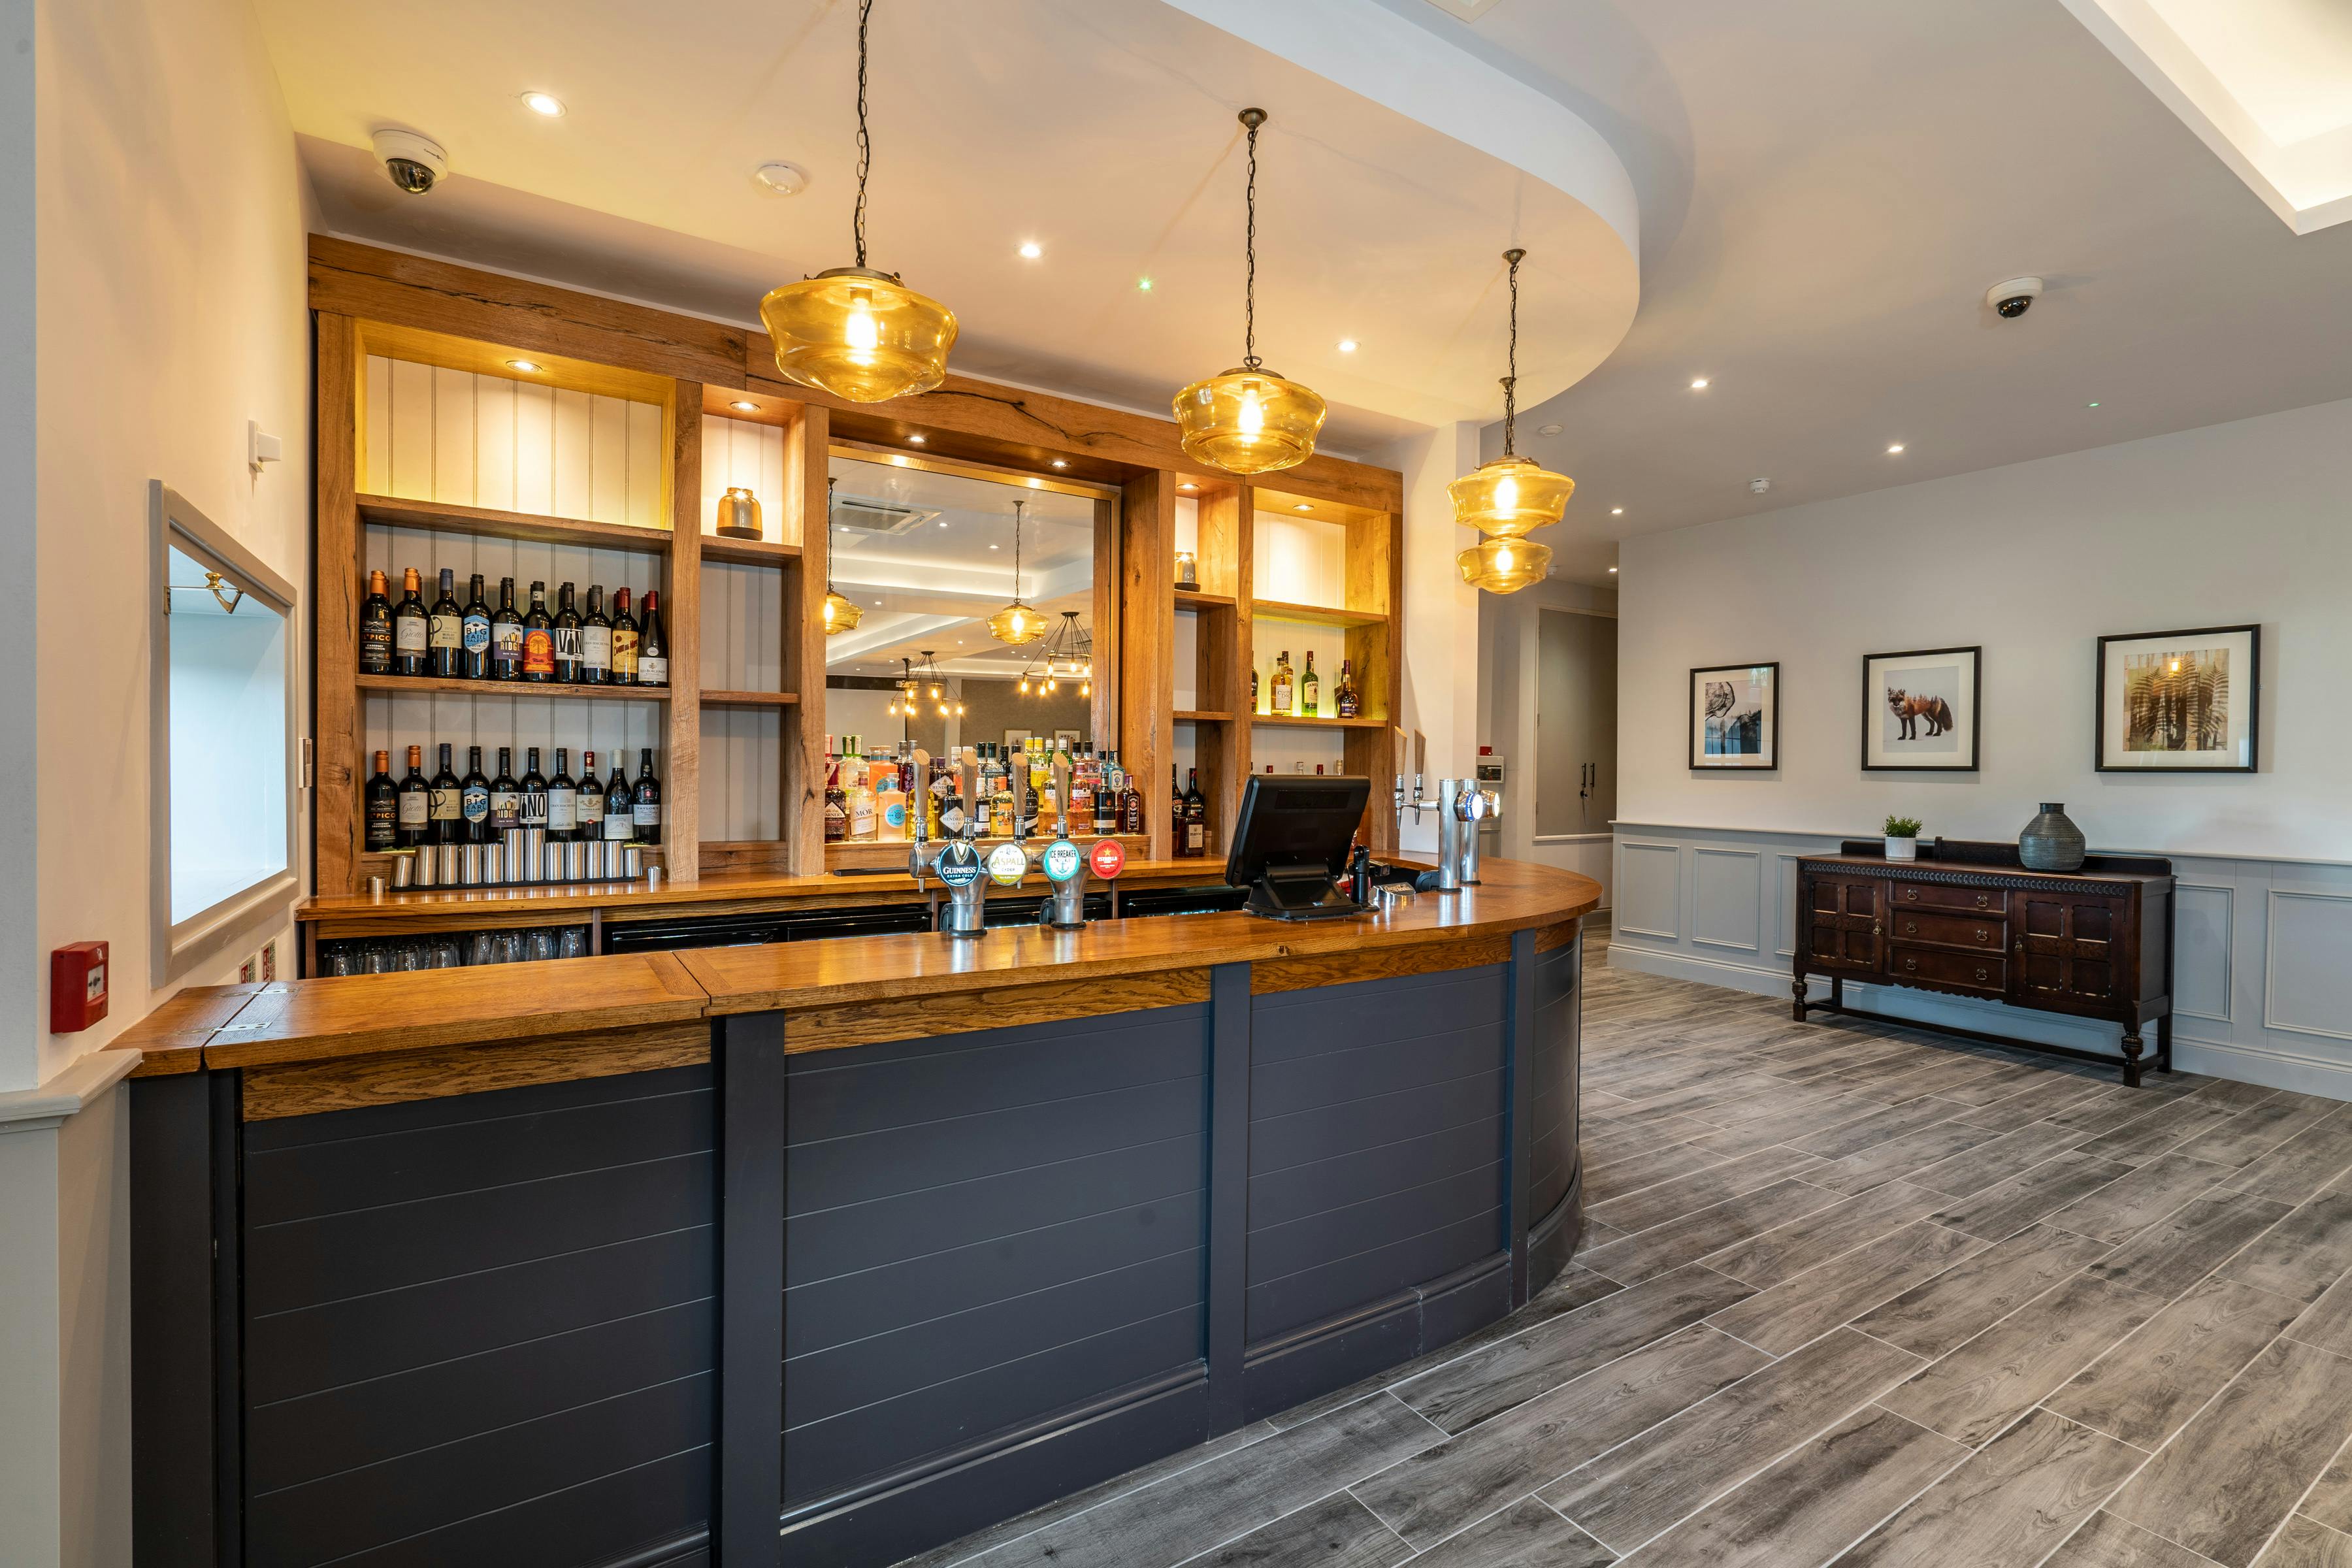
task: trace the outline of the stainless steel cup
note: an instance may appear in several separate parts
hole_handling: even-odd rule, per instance
[[[599,838],[584,842],[583,847],[586,852],[586,876],[588,879],[600,881],[607,879],[608,857],[604,842]]]
[[[645,864],[642,847],[634,843],[622,845],[623,872],[627,879],[635,880],[645,873]]]
[[[529,862],[525,828],[514,827],[504,830],[503,838],[504,881],[521,882],[529,879],[525,868]]]
[[[371,898],[381,900],[384,895],[387,888],[387,879],[382,875],[371,875],[368,879],[368,889]]]
[[[482,846],[482,880],[485,885],[499,885],[505,881],[505,868],[506,862],[505,847],[502,843],[493,842]]]
[[[484,846],[478,844],[468,844],[459,847],[458,885],[466,887],[479,887],[484,881]]]
[[[541,847],[541,880],[550,883],[560,883],[565,880],[565,847],[562,842],[543,843]]]
[[[523,838],[521,858],[513,878],[517,882],[536,883],[543,879],[544,828],[527,827],[520,830]]]
[[[418,888],[430,888],[437,885],[437,860],[433,846],[418,847],[409,858],[413,867],[413,885]]]
[[[570,881],[581,881],[588,879],[588,843],[575,840],[563,845],[564,858],[564,878]]]
[[[436,880],[442,887],[455,886],[459,884],[461,846],[455,844],[445,844],[436,847]]]
[[[663,876],[661,868],[657,866],[650,866],[646,868],[645,879],[648,890],[656,889],[662,885]]]

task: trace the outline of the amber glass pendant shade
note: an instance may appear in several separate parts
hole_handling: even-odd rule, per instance
[[[761,301],[760,315],[772,340],[777,368],[790,381],[855,402],[874,403],[930,390],[940,384],[958,331],[958,320],[949,308],[902,285],[895,276],[862,268],[839,268],[773,289]]]
[[[989,618],[987,626],[991,637],[1011,646],[1021,646],[1036,641],[1045,634],[1046,621],[1043,614],[1021,601],[1016,600]]]
[[[1449,484],[1456,521],[1495,538],[1515,538],[1559,521],[1576,484],[1571,478],[1544,469],[1527,457],[1508,456],[1494,459]]]
[[[1307,387],[1265,370],[1237,367],[1184,388],[1172,404],[1184,451],[1196,459],[1242,476],[1291,468],[1309,458],[1327,413],[1326,400]]]
[[[822,616],[824,635],[831,636],[855,629],[862,618],[863,609],[847,597],[829,589],[822,603]]]
[[[1465,581],[1482,590],[1496,593],[1512,593],[1542,581],[1554,556],[1550,547],[1517,537],[1490,538],[1457,554],[1457,565]]]

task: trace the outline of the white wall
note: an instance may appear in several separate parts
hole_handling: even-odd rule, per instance
[[[2352,486],[2352,402],[2344,402],[1629,541],[1621,547],[1621,820],[1651,824],[1868,833],[1891,811],[1921,817],[1929,835],[2011,839],[2042,800],[2062,800],[2095,845],[2224,855],[2352,859],[2352,814],[2344,810],[2352,749],[2340,687],[2352,658],[2352,533],[2344,514]],[[2092,765],[2096,637],[2249,622],[2263,625],[2261,773],[2172,776],[2096,773]],[[1977,643],[1984,647],[1982,772],[1956,775],[1860,772],[1863,655]],[[1781,664],[1781,768],[1775,773],[1695,773],[1687,767],[1687,669],[1697,665],[1775,660]]]
[[[1615,592],[1576,584],[1547,581],[1510,595],[1478,594],[1478,660],[1483,678],[1478,693],[1476,742],[1502,755],[1505,761],[1504,810],[1496,837],[1489,840],[1490,851],[1586,875],[1602,885],[1601,910],[1612,909],[1612,839],[1606,822],[1589,832],[1538,836],[1536,816],[1537,793],[1542,783],[1538,719],[1541,646],[1540,616],[1545,610],[1612,617],[1617,614]]]
[[[310,326],[304,300],[308,201],[282,98],[247,0],[0,0],[0,130],[17,154],[0,178],[0,574],[21,614],[0,617],[0,652],[19,673],[0,700],[12,777],[35,781],[0,828],[0,848],[20,880],[0,926],[0,1558],[29,1565],[128,1562],[128,1349],[122,1098],[91,1052],[153,1005],[148,987],[148,481],[163,479],[292,583],[308,583]],[[112,943],[110,1016],[102,1027],[68,1037],[46,1034],[46,950],[89,937]],[[247,419],[282,437],[287,458],[257,479],[245,464]],[[87,1109],[26,1120],[33,1085],[66,1084]],[[30,563],[22,529],[29,518],[38,552]],[[39,323],[27,363],[26,321]]]
[[[1440,777],[1466,775],[1475,758],[1478,681],[1478,592],[1462,580],[1454,559],[1476,535],[1454,523],[1445,485],[1478,466],[1478,426],[1465,421],[1439,426],[1429,435],[1403,439],[1369,455],[1370,461],[1402,473],[1404,499],[1402,669],[1398,724],[1407,734],[1396,764],[1410,795],[1413,770],[1411,737],[1416,730],[1427,738],[1426,795],[1433,802]],[[1433,809],[1417,826],[1407,813],[1400,838],[1401,848],[1433,852],[1438,840]]]

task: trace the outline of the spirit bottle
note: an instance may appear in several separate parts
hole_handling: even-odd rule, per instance
[[[1314,668],[1312,649],[1306,651],[1304,671],[1300,680],[1301,713],[1306,716],[1312,717],[1318,715],[1319,689],[1319,679]]]
[[[1270,711],[1275,715],[1288,716],[1294,713],[1293,700],[1294,684],[1292,669],[1286,649],[1279,652],[1270,684]]]

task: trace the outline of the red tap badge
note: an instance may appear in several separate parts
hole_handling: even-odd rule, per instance
[[[1123,847],[1116,839],[1106,838],[1097,842],[1089,851],[1088,859],[1091,870],[1097,879],[1107,882],[1115,879],[1124,868],[1125,855]]]

